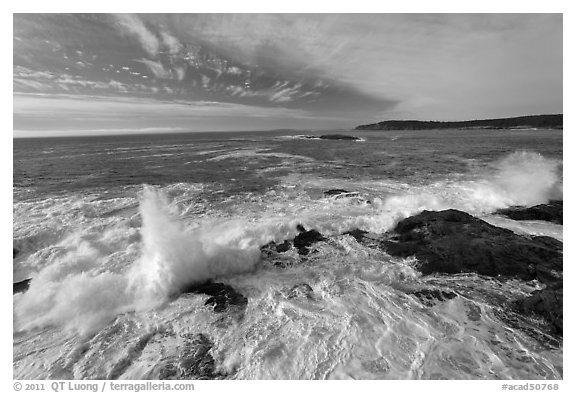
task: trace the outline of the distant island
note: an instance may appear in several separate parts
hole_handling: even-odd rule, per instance
[[[459,129],[478,128],[501,129],[524,129],[528,128],[545,129],[563,129],[563,114],[554,114],[550,115],[540,115],[493,119],[458,121],[429,121],[407,120],[389,120],[371,124],[357,126],[354,130],[416,130],[439,129]]]

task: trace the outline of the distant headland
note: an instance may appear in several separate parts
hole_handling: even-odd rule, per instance
[[[563,114],[552,114],[550,115],[537,115],[507,118],[476,120],[460,121],[429,121],[407,120],[389,120],[376,123],[357,126],[354,130],[416,130],[439,129],[465,129],[478,128],[501,129],[529,129],[533,128],[540,129],[563,129]]]

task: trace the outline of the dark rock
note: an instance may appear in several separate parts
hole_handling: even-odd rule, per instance
[[[273,241],[270,242],[260,247],[260,251],[268,256],[272,255],[275,251],[276,253],[276,243]]]
[[[369,201],[365,201],[359,197],[359,193],[357,192],[353,192],[341,189],[330,189],[332,190],[325,191],[324,194],[327,197],[331,197],[335,199],[350,198],[355,198],[361,200],[361,201],[366,203],[370,203]]]
[[[495,213],[504,215],[514,220],[532,220],[547,221],[562,225],[563,225],[563,200],[558,201],[552,201],[547,204],[542,204],[526,208],[518,206],[499,210]]]
[[[456,293],[449,291],[445,291],[437,289],[423,289],[410,293],[415,296],[424,304],[428,306],[434,306],[435,300],[440,301],[444,301],[455,298],[457,295]]]
[[[283,253],[289,251],[292,247],[292,245],[290,241],[286,240],[284,242],[280,244],[275,244],[277,243],[273,241],[265,245],[260,248],[261,251],[269,256],[274,254],[275,252],[278,253]]]
[[[289,241],[285,240],[283,243],[276,246],[276,251],[280,253],[282,253],[290,250],[292,247],[291,243]]]
[[[321,241],[325,241],[326,239],[321,233],[313,229],[308,231],[305,230],[298,234],[294,239],[294,246],[297,248],[307,247],[317,242]],[[305,229],[301,226],[300,227],[301,229]]]
[[[31,280],[31,278],[30,278],[19,282],[13,283],[13,294],[26,292],[29,288]]]
[[[519,309],[525,313],[540,315],[551,324],[551,329],[552,333],[562,335],[563,333],[563,281],[558,282],[548,286],[544,289],[535,291],[528,297],[518,302]]]
[[[205,303],[205,305],[213,306],[215,312],[220,313],[225,311],[232,307],[243,310],[247,307],[248,299],[234,289],[230,286],[222,283],[215,283],[209,282],[207,283],[193,286],[184,291],[185,292],[201,294],[205,294],[209,296]]]
[[[441,273],[474,273],[490,276],[514,277],[526,280],[538,279],[542,282],[555,282],[561,277],[562,267],[562,243],[554,239],[546,237],[527,237],[518,235],[510,230],[493,226],[464,212],[452,209],[437,212],[427,211],[400,221],[394,230],[395,236],[388,240],[383,240],[380,244],[390,255],[402,257],[415,256],[418,261],[415,267],[424,274]]]
[[[331,189],[329,190],[324,192],[324,195],[327,196],[335,196],[345,194],[350,194],[350,191],[349,191],[342,189]]]
[[[304,297],[310,299],[312,299],[313,290],[310,285],[309,285],[305,283],[301,283],[303,284],[298,284],[294,286],[288,291],[287,296],[289,299],[300,298]]]
[[[21,252],[18,249],[13,247],[13,258],[14,258]]]
[[[314,229],[307,231],[305,229],[302,225],[298,224],[297,228],[300,233],[293,239],[294,247],[298,249],[298,253],[301,255],[306,255],[310,252],[309,247],[314,243],[327,240],[322,234]]]
[[[178,375],[179,379],[197,379],[202,380],[221,379],[223,376],[216,372],[214,359],[210,352],[213,346],[213,344],[207,336],[201,333],[194,336],[188,335],[184,335],[184,346],[179,356],[177,367]]]
[[[364,239],[366,234],[369,232],[358,229],[353,229],[353,230],[342,233],[345,235],[349,235],[353,237],[357,242],[361,243]]]
[[[345,140],[356,141],[361,140],[361,138],[353,136],[344,135],[338,134],[328,134],[326,135],[322,135],[318,138],[325,140]]]
[[[170,380],[175,379],[178,377],[178,373],[179,371],[174,363],[168,363],[163,365],[159,368],[158,375],[158,379],[161,380]]]

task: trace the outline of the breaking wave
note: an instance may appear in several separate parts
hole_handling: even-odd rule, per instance
[[[116,250],[110,250],[79,235],[67,243],[65,251],[59,251],[33,278],[28,292],[15,296],[16,327],[20,329],[57,325],[85,334],[94,333],[112,321],[117,315],[131,311],[149,310],[163,304],[189,286],[215,278],[250,273],[257,269],[260,261],[260,247],[268,242],[292,238],[296,233],[296,223],[302,223],[329,235],[334,235],[356,228],[377,232],[389,230],[401,219],[424,210],[458,209],[475,214],[487,214],[511,205],[532,205],[562,198],[561,162],[530,152],[516,152],[492,164],[488,169],[457,180],[448,180],[423,186],[397,185],[386,192],[375,183],[368,187],[375,191],[367,199],[370,203],[326,198],[317,200],[279,194],[275,200],[251,207],[258,213],[223,218],[211,218],[191,222],[182,220],[176,203],[170,202],[163,192],[146,185],[140,195],[139,215],[142,223],[138,236],[131,235],[123,241],[115,240],[115,235],[124,231],[116,226],[105,228],[102,242],[113,243]]]
[[[289,236],[293,231],[291,226],[272,219],[256,228],[242,220],[231,221],[187,228],[176,216],[176,209],[162,192],[146,185],[141,195],[140,210],[142,221],[141,235],[142,239],[141,255],[127,271],[102,271],[106,256],[86,241],[80,241],[61,258],[44,268],[35,276],[28,291],[15,301],[16,313],[23,329],[48,325],[63,325],[84,334],[92,333],[100,329],[121,313],[137,310],[147,310],[163,304],[188,286],[204,282],[212,278],[252,271],[258,263],[260,254],[259,245],[271,240]]]

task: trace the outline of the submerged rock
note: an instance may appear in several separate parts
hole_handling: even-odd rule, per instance
[[[551,329],[552,333],[562,335],[563,333],[563,281],[558,282],[548,286],[544,289],[535,291],[528,297],[518,302],[518,306],[524,313],[540,315],[551,324]]]
[[[391,239],[381,241],[381,245],[390,255],[402,257],[416,256],[417,260],[416,268],[424,274],[441,273],[476,273],[489,276],[515,277],[526,280],[537,279],[545,283],[558,281],[562,275],[562,243],[552,238],[544,237],[526,237],[518,235],[507,229],[496,227],[461,211],[451,209],[437,212],[427,211],[400,221],[395,228]]]
[[[205,305],[213,306],[215,312],[220,313],[226,311],[232,307],[239,308],[243,311],[247,307],[248,299],[234,289],[230,286],[222,283],[218,283],[208,282],[208,283],[197,285],[187,289],[185,292],[201,294],[205,294],[210,297],[205,301]]]
[[[224,376],[216,372],[215,362],[213,356],[209,353],[214,345],[206,335],[201,333],[193,336],[189,335],[184,335],[184,345],[182,350],[179,355],[178,363],[176,368],[178,379],[198,379],[203,380],[220,379]]]
[[[287,291],[287,295],[286,296],[290,299],[301,298],[305,298],[312,299],[313,297],[313,290],[311,286],[305,283],[301,283],[294,286],[290,289]]]
[[[435,301],[444,301],[452,299],[458,296],[456,293],[449,291],[445,291],[437,289],[423,289],[410,293],[419,299],[422,303],[428,306],[433,306],[435,303]]]
[[[546,204],[542,204],[526,208],[526,207],[517,206],[499,210],[495,213],[504,215],[514,220],[533,220],[546,221],[558,224],[563,225],[563,200],[553,201]]]
[[[31,280],[31,278],[30,278],[19,282],[13,283],[13,294],[26,292],[29,288]]]

